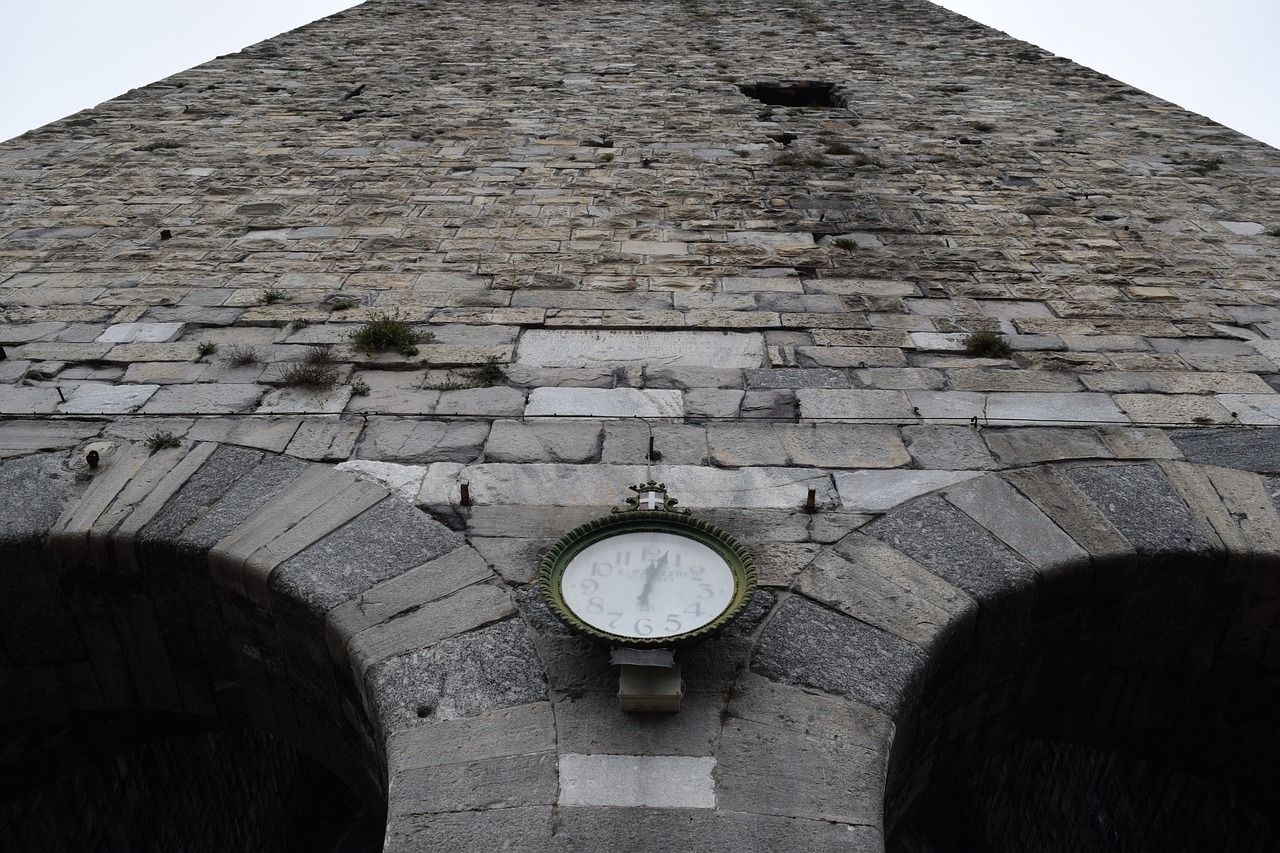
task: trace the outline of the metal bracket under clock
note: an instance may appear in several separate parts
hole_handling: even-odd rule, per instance
[[[627,712],[648,712],[673,713],[680,711],[683,689],[680,666],[674,660],[674,649],[649,649],[613,648],[611,655],[611,664],[620,666],[618,695],[620,710]]]

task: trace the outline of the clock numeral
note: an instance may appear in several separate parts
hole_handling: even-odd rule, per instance
[[[714,590],[710,584],[706,583],[700,583],[701,592],[700,592],[698,597],[705,600],[714,596]]]
[[[669,633],[679,633],[682,629],[682,625],[676,614],[668,614],[665,627]]]
[[[597,592],[599,588],[599,582],[591,578],[587,578],[580,583],[580,587],[583,592],[588,595],[591,595]]]
[[[653,625],[650,619],[642,617],[636,621],[633,627],[633,633],[639,636],[648,636],[654,631]]]
[[[688,570],[690,576],[695,579],[700,579],[704,571],[704,568],[700,566],[691,566]]]
[[[617,623],[623,614],[621,612],[611,611],[607,614],[610,618],[609,625],[609,630],[617,630]]]
[[[615,554],[615,561],[621,565],[629,565],[631,554],[629,551],[617,551]]]
[[[603,599],[600,597],[593,597],[588,600],[586,612],[593,614],[597,614],[603,612]]]
[[[600,562],[598,561],[593,563],[592,570],[592,576],[599,577],[607,577],[611,575],[613,570],[613,564],[606,562]]]
[[[683,612],[686,614],[690,614],[696,618],[700,618],[702,615],[702,607],[701,602],[695,602],[695,603],[686,608]]]
[[[657,546],[645,546],[642,550],[642,558],[646,560],[651,560],[658,559],[662,554],[662,548]]]

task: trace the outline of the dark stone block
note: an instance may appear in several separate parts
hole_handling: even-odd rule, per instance
[[[1189,461],[1262,473],[1280,473],[1280,431],[1272,429],[1206,429],[1202,430],[1169,430],[1168,434],[1174,443]]]
[[[82,488],[77,485],[74,474],[63,467],[65,454],[39,454],[0,462],[0,494],[4,501],[3,510],[0,514],[0,543],[42,542],[65,508]]]
[[[1212,550],[1212,546],[1202,533],[1186,505],[1157,466],[1145,465],[1106,465],[1068,469],[1068,477],[1101,511],[1140,554],[1205,553]]]
[[[809,853],[828,853],[877,850],[881,848],[879,829],[866,826],[851,826],[823,821],[704,809],[671,809],[604,807],[566,807],[560,809],[556,837],[565,844],[565,849],[574,853],[606,850],[610,853],[654,853],[658,851],[679,851],[683,853],[710,853],[799,850]]]
[[[179,540],[184,548],[191,551],[206,552],[293,482],[305,469],[307,464],[291,457],[272,456],[248,472],[230,487],[220,499],[203,510],[200,515],[180,536]]]
[[[209,508],[223,498],[235,484],[262,461],[264,453],[237,447],[224,446],[215,451],[205,463],[178,491],[139,533],[138,538],[141,543],[175,542],[186,528],[200,520]]]
[[[452,551],[463,543],[462,536],[433,520],[412,506],[393,500],[386,500],[371,508],[350,522],[282,564],[271,574],[270,587],[274,594],[304,602],[320,615],[383,581]]]
[[[818,605],[800,596],[793,596],[784,602],[761,634],[752,664],[753,671],[773,680],[857,700],[894,716],[903,706],[904,700],[912,696],[926,657],[920,648],[884,631]]]
[[[452,853],[490,853],[501,850],[521,851],[525,853],[561,853],[566,850],[563,839],[556,836],[553,826],[554,814],[552,806],[528,806],[524,807],[403,816],[392,821],[388,827],[384,853],[420,853],[424,851],[448,851]]]
[[[980,601],[989,600],[1012,589],[1030,586],[1038,578],[1034,568],[997,540],[984,528],[942,498],[934,496],[915,501],[865,527],[866,532],[909,556],[931,571]]]
[[[393,822],[397,815],[452,812],[480,809],[507,809],[537,805],[551,805],[556,801],[558,790],[557,756],[554,752],[539,752],[412,769],[399,773],[392,782],[389,806]]]
[[[386,660],[372,668],[366,676],[366,685],[376,707],[377,717],[385,733],[443,720],[454,719],[546,699],[547,691],[543,668],[522,620],[511,619],[480,630],[445,640],[434,646]]]

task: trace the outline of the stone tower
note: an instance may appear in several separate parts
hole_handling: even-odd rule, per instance
[[[1280,293],[1280,154],[1209,121],[919,0],[662,0],[606,3],[374,1],[170,78],[0,147],[0,347],[0,710],[6,722],[2,847],[68,849],[294,849],[490,851],[878,851],[1170,849],[1205,836],[1213,849],[1274,849],[1280,652]],[[548,546],[650,478],[748,546],[761,582],[748,612],[718,637],[680,651],[685,697],[677,714],[623,714],[608,650],[573,635],[548,613],[533,582]],[[341,780],[316,793],[321,764]]]

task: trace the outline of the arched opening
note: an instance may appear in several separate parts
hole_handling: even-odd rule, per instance
[[[181,714],[135,711],[127,712],[74,712],[8,721],[0,732],[0,848],[12,850],[97,850],[294,853],[374,853],[381,849],[383,818],[373,812],[327,768],[283,739],[259,730]]]
[[[351,676],[328,655],[321,619],[284,596],[253,599],[217,579],[210,558],[211,546],[255,509],[252,505],[213,525],[203,505],[193,503],[178,523],[161,514],[159,526],[140,523],[125,536],[109,526],[86,535],[61,528],[85,508],[99,512],[106,503],[84,498],[58,455],[38,455],[7,463],[0,484],[26,483],[30,499],[0,525],[0,849],[183,851],[213,850],[373,852],[381,849],[386,821],[385,781],[373,734]],[[227,486],[213,481],[206,489],[211,501],[225,494]],[[203,538],[189,534],[194,523],[212,528]]]
[[[1051,850],[1092,851],[1191,849],[1273,851],[1280,842],[1280,777],[1274,772],[1280,757],[1280,643],[1280,563],[1270,558],[1222,557],[1205,553],[1168,554],[1061,568],[1037,587],[980,603],[978,620],[954,633],[946,649],[932,663],[920,696],[896,738],[888,794],[888,849],[894,853]]]

